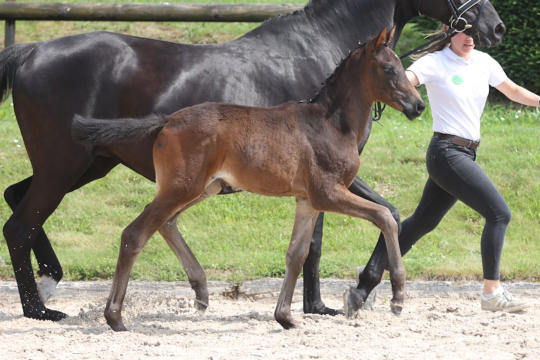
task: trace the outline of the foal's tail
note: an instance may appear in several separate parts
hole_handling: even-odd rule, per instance
[[[100,119],[86,118],[76,114],[73,119],[72,126],[72,136],[75,141],[88,144],[98,145],[102,145],[133,142],[148,136],[152,136],[162,129],[165,124],[168,120],[167,117],[159,115],[153,115],[143,118]]]
[[[18,69],[25,61],[32,52],[36,46],[36,43],[27,43],[25,44],[18,44],[9,46],[0,52],[0,101],[4,101],[8,96],[12,87]]]

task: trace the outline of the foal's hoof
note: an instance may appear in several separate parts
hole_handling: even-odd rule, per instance
[[[68,317],[68,315],[62,312],[45,308],[44,306],[42,310],[30,310],[24,311],[24,315],[25,317],[39,320],[54,321],[59,321]]]
[[[115,311],[113,312],[105,310],[104,316],[108,325],[110,326],[112,330],[117,332],[120,331],[127,331],[127,329],[124,325],[121,317],[120,312]]]
[[[392,302],[392,300],[390,304],[390,305],[392,313],[399,316],[401,313],[403,309],[403,303]]]
[[[275,313],[274,318],[275,316],[275,319],[283,328],[287,330],[292,328],[296,328],[297,327],[290,314],[285,315],[281,316]]]
[[[127,331],[127,329],[124,325],[122,321],[111,321],[107,320],[107,324],[111,327],[112,330],[116,332]]]
[[[194,300],[194,305],[197,311],[204,313],[205,311],[208,307],[208,302],[205,302],[201,300],[197,299]]]

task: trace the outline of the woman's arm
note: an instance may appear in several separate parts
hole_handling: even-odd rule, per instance
[[[516,84],[512,80],[508,79],[502,83],[495,88],[506,96],[506,97],[515,102],[525,105],[534,106],[538,107],[539,105],[540,97],[532,92]]]
[[[406,70],[406,75],[410,83],[415,87],[419,86],[419,81],[415,73],[410,70]]]

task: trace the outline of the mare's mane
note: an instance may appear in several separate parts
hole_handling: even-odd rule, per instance
[[[310,0],[304,8],[285,14],[278,15],[265,20],[259,26],[242,36],[241,38],[253,36],[266,33],[270,27],[279,26],[279,31],[283,33],[298,32],[305,31],[305,23],[308,22],[313,25],[316,23],[318,31],[324,32],[331,27],[326,25],[325,21],[335,23],[336,19],[346,19],[350,17],[350,14],[354,14],[358,12],[359,5],[367,1],[380,1],[378,0]],[[315,17],[319,18],[315,23],[310,20]]]

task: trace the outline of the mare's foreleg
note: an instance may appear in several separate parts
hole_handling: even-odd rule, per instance
[[[39,267],[38,274],[41,277],[37,283],[37,291],[42,302],[46,303],[55,290],[57,285],[63,277],[63,272],[59,261],[43,228],[39,227],[32,246],[33,251]],[[4,197],[7,203],[13,211],[21,201],[32,181],[32,176],[28,178],[10,186],[4,191]]]
[[[207,282],[204,270],[199,263],[179,232],[176,224],[176,220],[179,214],[176,214],[163,225],[159,230],[160,233],[164,238],[169,246],[181,262],[192,288],[196,292],[195,305],[198,310],[203,311],[208,307],[209,299],[207,286]],[[208,186],[200,197],[184,207],[183,211],[192,206],[211,196],[218,194],[222,190],[221,181],[215,181]]]
[[[295,327],[290,311],[291,304],[296,282],[309,251],[310,240],[315,224],[319,212],[313,209],[309,201],[304,198],[296,198],[296,213],[292,236],[286,255],[286,265],[287,269],[274,314],[275,319],[286,329]]]
[[[398,242],[398,225],[387,208],[357,196],[353,194],[342,186],[338,186],[328,194],[326,198],[319,198],[316,203],[312,200],[317,207],[351,216],[362,218],[374,223],[383,233],[388,251],[388,257],[393,296],[391,303],[391,309],[396,314],[400,313],[403,306],[404,298],[405,273]],[[354,302],[355,306],[347,306],[351,302],[347,302],[344,310],[346,315],[350,317],[359,309],[358,303]],[[351,297],[350,293],[346,293],[346,297]],[[319,192],[317,196],[321,196]]]

